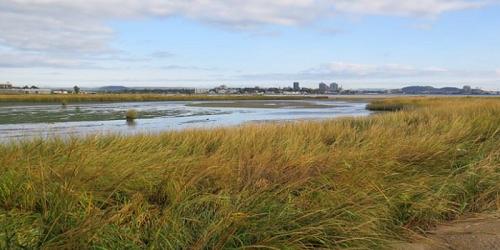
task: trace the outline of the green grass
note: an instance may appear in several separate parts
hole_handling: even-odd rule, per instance
[[[315,99],[323,99],[329,97],[319,96],[270,96],[230,95],[213,96],[207,95],[173,95],[151,94],[80,94],[58,95],[53,94],[51,95],[0,95],[0,103],[16,103],[20,102],[33,103],[66,103],[93,102],[131,102],[154,101],[194,101],[217,100],[292,100]]]
[[[0,248],[129,249],[231,249],[237,248],[280,249],[356,248],[367,249],[385,248],[393,241],[404,240],[415,232],[421,232],[438,222],[453,219],[465,214],[498,209],[500,204],[500,101],[496,99],[449,98],[445,99],[417,99],[418,107],[361,118],[349,118],[331,121],[252,125],[232,128],[163,133],[159,135],[115,136],[27,141],[0,145]]]

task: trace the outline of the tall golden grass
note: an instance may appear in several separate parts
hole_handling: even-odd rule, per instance
[[[79,102],[114,102],[125,101],[130,102],[153,101],[193,101],[216,100],[291,100],[314,99],[323,99],[328,97],[320,96],[269,96],[247,95],[222,95],[218,96],[206,95],[175,95],[153,94],[78,94],[58,95],[54,94],[50,95],[30,95],[26,94],[12,95],[5,95],[0,94],[0,103],[4,102],[31,102],[60,103],[64,102],[68,103],[70,102],[74,103]]]
[[[114,136],[25,141],[0,145],[0,248],[127,249],[213,249],[236,248],[279,249],[355,248],[370,249],[387,247],[391,242],[404,239],[415,232],[420,232],[440,221],[453,219],[464,214],[498,209],[500,204],[500,101],[496,99],[427,99],[419,100],[419,107],[365,118],[349,118],[329,121],[258,125],[219,129],[163,133],[159,135]]]

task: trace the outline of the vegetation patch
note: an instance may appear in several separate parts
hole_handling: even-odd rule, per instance
[[[326,99],[329,97],[323,96],[267,96],[245,95],[220,95],[216,96],[204,95],[177,95],[155,94],[81,94],[59,95],[54,94],[50,95],[25,95],[21,94],[17,95],[8,95],[2,94],[0,97],[0,104],[3,103],[5,105],[22,102],[27,103],[67,103],[96,102],[134,102],[157,101],[196,101],[219,100],[293,100],[316,99]]]
[[[500,100],[491,98],[399,99],[414,106],[363,118],[347,118],[328,121],[249,125],[231,128],[163,133],[159,135],[113,136],[24,141],[0,145],[0,248],[127,249],[230,249],[238,248],[285,249],[388,248],[394,241],[403,240],[436,224],[469,213],[498,210],[500,202]]]
[[[133,121],[138,118],[138,112],[134,109],[130,109],[126,111],[125,117],[127,121]]]

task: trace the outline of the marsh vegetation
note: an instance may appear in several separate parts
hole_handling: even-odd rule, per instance
[[[389,105],[401,105],[397,112],[379,114],[363,118],[349,118],[327,121],[274,124],[258,124],[229,128],[162,133],[158,135],[113,136],[23,141],[0,145],[0,229],[0,248],[131,249],[195,249],[252,248],[262,249],[381,248],[420,232],[443,220],[451,220],[464,214],[498,209],[500,185],[500,99],[449,98],[445,99],[415,99],[416,106],[408,106],[407,100],[391,100]]]
[[[138,114],[137,110],[133,109],[128,109],[125,114],[125,116],[126,120],[130,122],[131,121],[133,121],[138,118]]]
[[[48,95],[25,95],[21,94],[17,95],[5,95],[0,94],[0,102],[5,104],[22,102],[27,103],[64,103],[99,102],[134,102],[157,101],[196,101],[219,100],[293,100],[316,99],[326,99],[329,97],[319,96],[279,96],[241,95],[212,96],[208,95],[177,95],[155,94],[78,94],[58,95],[54,94]]]

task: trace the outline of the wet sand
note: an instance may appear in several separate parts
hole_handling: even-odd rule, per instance
[[[338,105],[318,103],[305,101],[226,101],[222,102],[211,102],[191,103],[186,106],[196,107],[219,108],[264,108],[269,109],[292,108],[305,108],[309,109],[330,108],[338,106]]]

